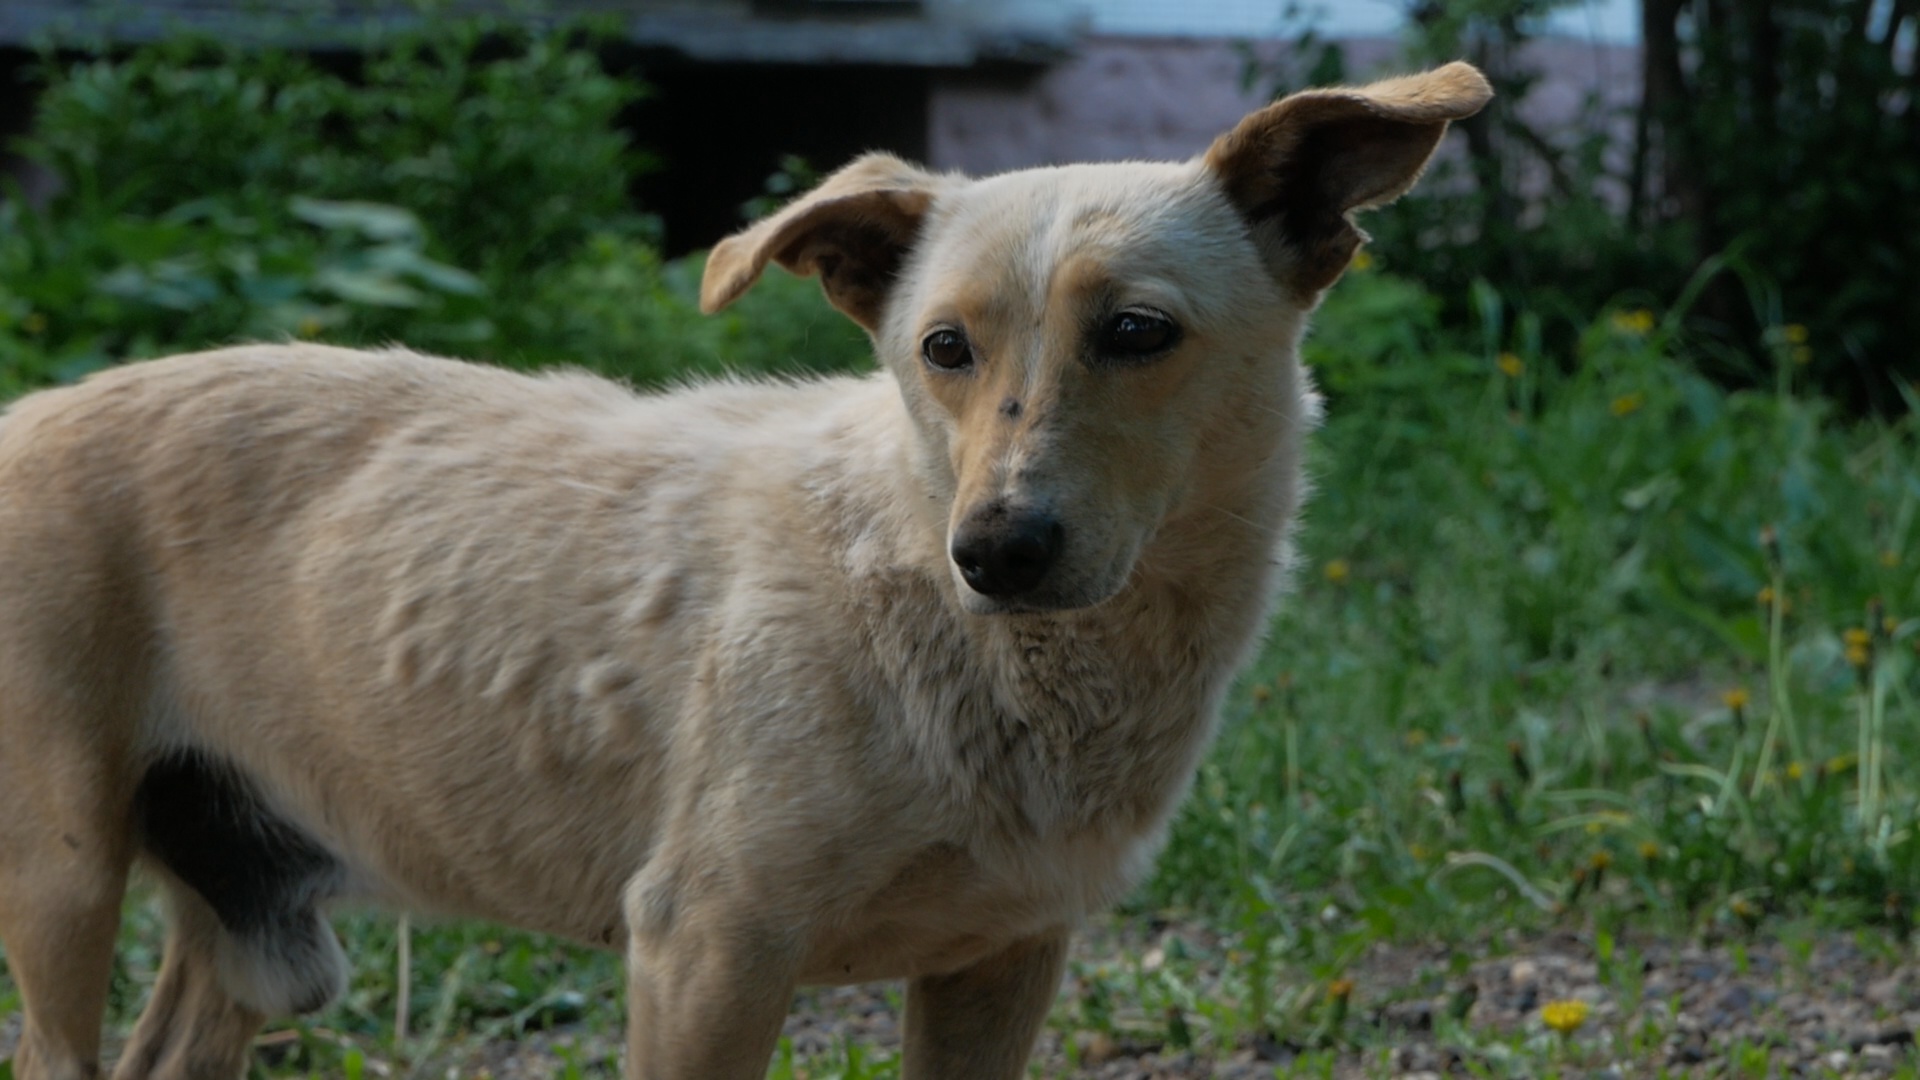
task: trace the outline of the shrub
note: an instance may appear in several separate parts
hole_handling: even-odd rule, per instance
[[[813,286],[772,279],[737,309],[711,322],[696,313],[693,264],[664,264],[651,245],[652,222],[628,204],[629,183],[649,162],[620,132],[620,112],[646,92],[636,79],[604,70],[586,35],[537,35],[471,22],[395,39],[375,49],[351,76],[279,50],[247,50],[201,41],[165,42],[118,57],[47,63],[41,109],[24,149],[60,177],[63,189],[41,214],[6,203],[0,243],[0,394],[78,375],[120,359],[247,340],[309,337],[350,344],[395,342],[514,364],[572,362],[648,383],[688,370],[801,371],[859,366],[867,354],[860,335],[825,307]]]

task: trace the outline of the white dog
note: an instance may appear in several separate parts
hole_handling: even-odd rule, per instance
[[[343,985],[345,959],[321,912],[338,898],[485,918],[625,951],[630,971],[628,1072],[645,1080],[746,1080],[763,1076],[796,984],[906,978],[905,1075],[916,1080],[1018,1077],[1057,989],[1070,931],[1143,873],[1209,739],[1224,690],[1260,633],[1285,570],[1315,400],[1295,354],[1305,317],[1363,240],[1347,215],[1407,190],[1446,129],[1489,99],[1480,74],[1458,63],[1418,77],[1295,95],[1252,115],[1193,162],[1044,168],[973,181],[870,155],[712,252],[702,303],[716,309],[747,290],[769,261],[821,278],[830,301],[871,333],[884,373],[790,385],[723,383],[647,397],[578,373],[534,377],[398,352],[255,346],[134,365],[22,400],[0,422],[0,931],[26,1007],[19,1080],[93,1077],[126,874],[140,862],[164,883],[171,934],[158,982],[115,1078],[238,1078],[265,1017],[322,1006]]]

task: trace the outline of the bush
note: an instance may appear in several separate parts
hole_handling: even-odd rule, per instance
[[[1864,6],[1840,0],[1783,0],[1763,5],[1730,5],[1714,0],[1641,0],[1645,37],[1638,107],[1620,113],[1590,101],[1577,123],[1542,131],[1527,119],[1529,96],[1541,79],[1526,53],[1543,17],[1569,0],[1475,0],[1469,3],[1412,5],[1409,63],[1422,65],[1465,56],[1484,68],[1498,91],[1487,111],[1460,126],[1464,154],[1440,160],[1418,194],[1368,218],[1379,254],[1446,297],[1456,326],[1475,314],[1465,302],[1477,280],[1543,317],[1546,333],[1570,346],[1593,311],[1618,303],[1668,307],[1699,278],[1685,320],[1696,345],[1687,358],[1727,386],[1766,385],[1775,378],[1762,334],[1783,324],[1806,327],[1804,348],[1787,356],[1817,388],[1850,408],[1903,409],[1903,386],[1920,380],[1920,304],[1911,269],[1920,263],[1920,103],[1913,95],[1920,8]],[[1269,78],[1283,91],[1344,68],[1333,46],[1312,38]]]
[[[695,311],[692,266],[663,265],[651,244],[653,222],[628,204],[628,186],[649,160],[630,147],[618,124],[623,110],[646,92],[636,79],[605,70],[585,35],[533,35],[474,22],[393,40],[376,49],[351,77],[280,50],[246,50],[200,41],[160,43],[119,58],[46,63],[46,90],[25,151],[60,177],[62,190],[42,213],[25,212],[16,200],[0,208],[0,393],[75,377],[121,359],[251,340],[313,337],[350,345],[394,342],[513,364],[573,362],[641,381],[657,381],[681,369],[828,370],[864,363],[864,341],[820,301],[814,287],[773,281],[739,310],[710,323]]]

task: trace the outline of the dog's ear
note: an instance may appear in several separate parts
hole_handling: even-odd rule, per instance
[[[877,329],[886,294],[937,192],[956,179],[932,174],[884,153],[863,155],[784,208],[714,246],[701,283],[701,310],[712,314],[740,297],[760,276],[769,260],[800,276],[818,273],[829,302],[870,331]]]
[[[1310,296],[1336,281],[1365,237],[1350,221],[1349,212],[1388,203],[1412,187],[1451,122],[1475,114],[1491,99],[1492,89],[1478,69],[1457,61],[1431,71],[1360,87],[1302,91],[1252,114],[1214,142],[1203,158],[1250,225],[1268,266],[1282,282]]]

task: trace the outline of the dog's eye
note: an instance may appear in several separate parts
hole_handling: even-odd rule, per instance
[[[1143,311],[1123,311],[1113,317],[1101,330],[1098,343],[1099,352],[1105,356],[1128,359],[1146,358],[1164,352],[1178,342],[1179,328],[1165,317]]]
[[[966,339],[959,331],[944,327],[928,335],[923,342],[923,356],[930,365],[946,370],[958,370],[970,366],[973,361],[972,351]]]

